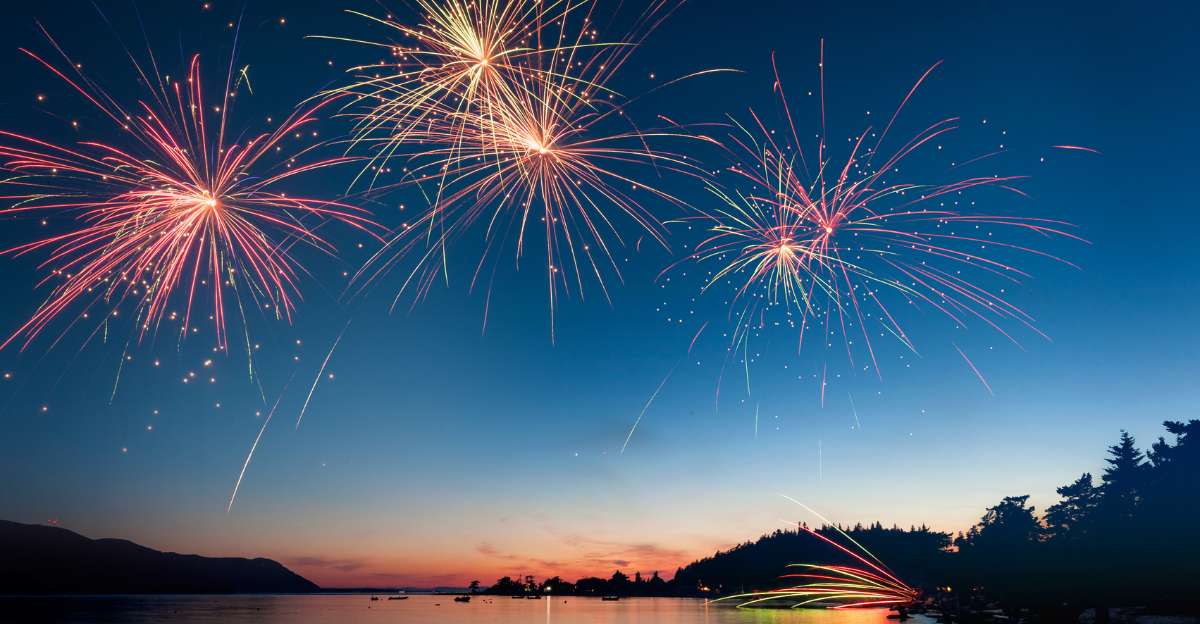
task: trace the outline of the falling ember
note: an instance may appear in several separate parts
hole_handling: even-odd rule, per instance
[[[297,418],[296,427],[298,429],[300,425],[318,385],[331,359],[347,329],[349,328],[350,320],[345,325],[335,339],[325,357],[316,375]],[[330,374],[328,378],[332,379],[334,375]]]
[[[670,370],[653,392],[644,405],[629,431],[624,441],[619,454],[623,455],[629,444],[635,432],[647,411],[662,390],[673,375],[675,371],[683,360],[681,358]]]
[[[1099,150],[1090,147],[1070,145],[1052,145],[1051,147],[1056,149],[1074,151],[1082,151],[1095,154],[1102,154]]]
[[[228,503],[226,512],[229,513],[233,506],[237,495],[256,450],[282,399],[295,375],[295,370],[285,383],[263,422],[252,443],[234,486]]]
[[[957,345],[952,343],[952,345],[984,387],[990,395],[994,395],[992,388],[986,379],[973,362]]]
[[[332,219],[368,232],[375,227],[363,210],[341,203],[294,196],[277,188],[294,176],[345,162],[347,157],[299,162],[307,149],[272,169],[261,166],[268,154],[280,151],[282,140],[314,122],[319,105],[299,109],[269,133],[251,135],[229,129],[232,72],[226,76],[217,114],[206,102],[199,56],[193,56],[183,81],[147,73],[135,60],[134,69],[147,87],[147,96],[130,107],[122,104],[80,71],[50,36],[46,36],[68,67],[64,69],[32,52],[21,50],[60,78],[115,124],[117,143],[94,138],[62,146],[35,137],[0,130],[0,154],[5,169],[15,174],[2,182],[19,194],[7,197],[16,201],[0,215],[60,215],[71,224],[69,230],[5,250],[10,255],[44,254],[42,285],[53,284],[47,297],[30,319],[3,341],[3,347],[18,341],[23,349],[58,318],[87,318],[90,306],[104,306],[114,316],[124,302],[134,306],[138,340],[156,332],[163,321],[177,318],[167,307],[183,301],[179,338],[198,331],[193,320],[194,306],[204,290],[210,299],[217,346],[227,348],[226,300],[249,297],[257,308],[268,307],[291,321],[303,270],[289,251],[298,242],[332,254],[335,247],[316,233],[318,225]]]

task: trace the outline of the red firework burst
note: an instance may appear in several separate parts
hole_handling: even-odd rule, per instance
[[[49,326],[63,317],[87,318],[89,307],[102,302],[112,315],[122,303],[134,304],[138,341],[156,330],[165,318],[177,319],[172,306],[182,303],[181,339],[192,325],[195,302],[202,291],[209,291],[218,348],[227,347],[226,310],[231,298],[241,307],[244,294],[256,305],[290,321],[300,296],[299,281],[304,270],[290,252],[299,243],[333,254],[334,246],[316,232],[320,225],[332,219],[370,233],[375,227],[365,211],[343,203],[288,195],[279,186],[292,177],[343,162],[348,158],[308,159],[312,147],[282,158],[284,140],[308,131],[320,104],[298,109],[268,132],[249,136],[229,130],[229,108],[237,94],[232,61],[220,97],[206,101],[198,55],[192,58],[183,81],[159,75],[152,56],[149,74],[134,60],[133,66],[148,95],[127,107],[82,73],[47,32],[47,37],[69,69],[62,69],[33,52],[21,50],[61,79],[117,126],[118,141],[87,140],[65,145],[14,132],[0,131],[0,156],[11,176],[2,182],[14,192],[4,197],[12,203],[0,215],[65,215],[71,224],[70,230],[5,250],[8,255],[46,254],[39,268],[47,272],[40,285],[53,284],[48,295],[29,320],[8,337],[3,346],[19,341],[23,349]],[[266,167],[268,156],[280,157],[278,166]]]

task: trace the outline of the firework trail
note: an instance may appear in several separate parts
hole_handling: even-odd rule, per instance
[[[298,416],[296,423],[296,428],[298,429],[315,391],[333,355],[350,324],[349,319],[333,342],[331,347],[324,359],[311,386]]]
[[[918,591],[904,582],[877,557],[852,537],[804,504],[788,496],[782,496],[818,516],[824,523],[823,531],[832,530],[848,542],[848,547],[803,524],[798,525],[799,529],[854,561],[857,565],[817,564],[811,563],[791,564],[787,566],[801,571],[781,575],[781,579],[797,579],[796,584],[778,589],[744,593],[719,598],[717,602],[726,601],[735,603],[740,608],[788,605],[792,608],[817,607],[841,609],[911,604],[918,598]]]
[[[646,402],[643,407],[628,433],[624,441],[619,454],[623,455],[642,419],[649,408],[670,379],[682,361],[682,359],[674,365],[653,392]]]
[[[49,286],[50,293],[31,318],[0,344],[20,343],[23,349],[56,320],[88,318],[90,306],[104,305],[103,320],[127,302],[135,308],[137,342],[156,332],[164,320],[180,321],[180,341],[194,328],[192,320],[198,298],[207,290],[218,348],[227,349],[226,300],[232,297],[241,309],[242,297],[290,322],[300,295],[299,280],[304,270],[290,252],[299,243],[332,255],[335,247],[316,232],[319,225],[333,220],[369,233],[375,228],[365,211],[343,203],[292,196],[279,187],[295,176],[346,162],[348,158],[310,159],[311,146],[268,168],[268,156],[290,153],[284,140],[307,132],[321,104],[299,108],[269,131],[257,135],[233,131],[228,113],[237,94],[232,88],[235,73],[232,58],[219,97],[207,100],[198,56],[193,56],[182,80],[160,75],[152,54],[147,68],[129,56],[146,95],[131,106],[123,104],[86,76],[46,31],[42,31],[60,56],[61,66],[25,49],[26,54],[62,80],[112,122],[115,140],[87,139],[70,145],[0,130],[0,155],[4,169],[13,174],[1,182],[13,192],[3,197],[12,203],[0,215],[58,215],[70,219],[70,230],[5,250],[7,255],[43,254],[41,286]],[[182,302],[182,316],[171,308]]]
[[[679,205],[675,198],[635,178],[630,170],[673,171],[699,177],[701,173],[689,156],[650,147],[667,139],[700,140],[663,117],[664,128],[651,130],[636,127],[624,112],[631,100],[619,96],[609,85],[642,38],[670,12],[667,1],[653,2],[627,37],[617,42],[598,42],[592,1],[498,3],[490,0],[479,3],[419,4],[427,23],[415,29],[387,22],[416,40],[414,48],[395,48],[397,74],[356,83],[334,92],[356,94],[356,102],[367,102],[351,145],[371,144],[375,168],[409,145],[404,183],[432,187],[429,211],[399,229],[354,278],[359,292],[403,261],[410,264],[392,306],[408,291],[419,301],[440,278],[448,278],[448,246],[459,241],[474,260],[471,289],[485,282],[490,296],[497,268],[494,257],[511,244],[518,268],[537,229],[542,229],[552,336],[555,304],[562,291],[583,293],[585,279],[595,279],[606,299],[605,273],[621,277],[612,247],[624,244],[616,218],[627,220],[665,246],[665,233],[660,219],[644,207],[642,196]]]
[[[1098,150],[1090,147],[1071,145],[1052,145],[1051,147],[1056,149],[1072,151],[1081,151],[1100,155],[1102,153]]]
[[[804,531],[840,551],[863,562],[865,567],[818,564],[790,564],[788,568],[796,568],[801,572],[782,574],[781,579],[797,579],[803,582],[777,589],[739,594],[718,599],[722,601],[736,602],[739,608],[774,606],[785,604],[793,608],[816,607],[839,609],[911,604],[917,597],[918,591],[897,578],[884,567],[866,560],[853,551],[807,527],[800,527]]]
[[[994,396],[994,393],[989,383],[971,359],[957,345],[952,343],[952,345],[984,387],[988,392],[989,394]]]
[[[880,372],[875,342],[880,335],[890,335],[915,354],[914,342],[901,323],[900,307],[928,308],[946,317],[958,328],[978,321],[1017,343],[1005,325],[1017,324],[1041,336],[1030,315],[1004,298],[1004,289],[1029,275],[1001,258],[1006,253],[1068,262],[1018,241],[1017,235],[1079,239],[1065,222],[1047,219],[971,213],[960,210],[959,196],[970,190],[989,188],[1016,193],[1020,176],[979,175],[935,182],[903,179],[909,169],[899,167],[914,152],[931,149],[937,140],[958,128],[958,118],[939,119],[893,149],[887,149],[890,130],[918,88],[939,65],[932,66],[915,82],[881,131],[868,127],[850,139],[846,158],[836,161],[828,144],[824,115],[824,57],[822,44],[820,79],[821,126],[814,151],[805,149],[774,60],[775,90],[785,127],[777,134],[751,110],[748,124],[733,118],[734,131],[724,143],[737,162],[726,170],[736,181],[727,185],[707,184],[716,204],[697,220],[708,223],[709,233],[687,257],[666,270],[691,262],[716,264],[701,292],[720,284],[733,284],[730,318],[733,324],[729,354],[748,353],[747,340],[767,326],[767,313],[783,313],[787,326],[798,329],[797,350],[802,352],[806,333],[816,332],[825,351],[840,334],[850,366]]]
[[[267,427],[270,423],[282,399],[295,376],[295,370],[285,383],[267,415],[261,427],[256,435],[241,469],[232,492],[226,511],[230,512],[234,503],[241,484],[255,452]]]
[[[284,385],[268,413],[253,442],[244,462],[227,506],[227,513],[229,513],[235,501],[239,489],[259,443],[264,433],[271,421],[296,374],[294,370],[288,380]],[[326,369],[333,354],[351,322],[347,321],[346,325],[340,331],[324,359],[310,388],[299,414],[296,425],[298,428],[311,400],[316,388]]]

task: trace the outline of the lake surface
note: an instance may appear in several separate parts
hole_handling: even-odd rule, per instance
[[[36,624],[115,624],[119,623],[226,624],[264,623],[273,624],[349,624],[358,622],[404,624],[531,624],[535,623],[582,624],[884,624],[888,611],[880,609],[841,611],[813,610],[742,610],[726,606],[707,605],[703,600],[668,598],[635,598],[606,602],[596,598],[563,597],[537,600],[516,600],[506,597],[474,597],[470,603],[455,603],[452,596],[413,596],[403,601],[369,600],[369,595],[256,595],[252,596],[151,596],[0,598],[0,621]],[[912,622],[930,622],[916,616]]]

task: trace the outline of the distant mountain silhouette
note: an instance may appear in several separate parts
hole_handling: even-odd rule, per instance
[[[138,593],[302,593],[320,590],[317,585],[270,559],[216,558],[157,551],[122,539],[91,539],[62,528],[18,523],[0,520],[0,594],[53,593],[125,594]]]

